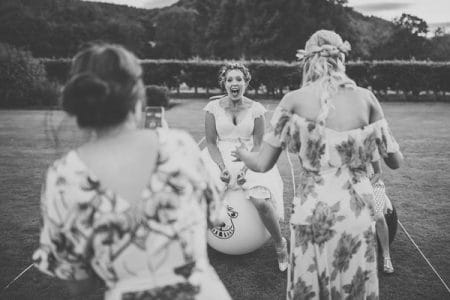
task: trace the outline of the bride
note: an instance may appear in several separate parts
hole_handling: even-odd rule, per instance
[[[232,187],[241,186],[249,191],[249,198],[255,206],[264,224],[274,240],[280,272],[285,271],[288,265],[287,243],[281,234],[279,220],[284,217],[283,198],[283,185],[281,177],[276,166],[265,173],[256,173],[250,170],[241,162],[236,162],[230,153],[238,146],[245,147],[252,151],[259,151],[263,138],[265,125],[264,118],[265,109],[262,105],[243,96],[251,78],[249,71],[242,63],[231,63],[223,66],[219,73],[219,85],[226,91],[227,95],[219,97],[209,102],[204,109],[206,111],[205,120],[206,142],[207,146],[202,153],[208,168],[213,176],[223,185],[228,185]],[[261,187],[267,192],[264,196],[251,191]]]

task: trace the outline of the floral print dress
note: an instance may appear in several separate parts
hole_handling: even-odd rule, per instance
[[[228,293],[208,261],[206,243],[207,222],[215,223],[224,219],[226,211],[222,204],[220,191],[208,175],[195,142],[188,134],[177,130],[158,129],[159,147],[157,166],[142,194],[142,199],[138,207],[131,207],[127,201],[110,190],[103,187],[101,183],[79,158],[76,151],[72,151],[49,167],[42,195],[43,226],[40,239],[40,247],[33,256],[36,266],[47,274],[68,280],[81,280],[98,276],[103,280],[107,288],[105,299],[230,299]]]
[[[373,215],[374,205],[374,192],[366,173],[366,168],[369,162],[380,159],[380,154],[384,156],[389,152],[396,152],[400,149],[390,132],[386,119],[382,119],[363,128],[340,132],[325,127],[328,106],[324,104],[317,120],[311,121],[290,113],[278,106],[271,122],[274,130],[266,135],[265,141],[275,147],[282,147],[293,153],[297,153],[301,166],[300,183],[294,196],[290,224],[291,239],[290,264],[288,272],[287,299],[378,299],[378,285]]]

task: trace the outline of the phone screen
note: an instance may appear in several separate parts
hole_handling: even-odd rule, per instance
[[[153,129],[159,127],[164,127],[164,107],[158,106],[147,106],[145,110],[145,128],[148,128]]]

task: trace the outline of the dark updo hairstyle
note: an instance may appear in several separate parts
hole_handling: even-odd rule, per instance
[[[248,68],[243,64],[241,63],[227,63],[221,67],[218,77],[219,85],[224,91],[225,89],[225,84],[227,73],[232,70],[238,70],[242,72],[244,76],[244,80],[247,84],[249,83],[251,79],[251,75]]]
[[[102,128],[119,124],[125,120],[130,111],[134,111],[137,101],[145,99],[145,89],[141,78],[142,74],[142,69],[136,56],[120,45],[104,44],[94,44],[79,52],[73,59],[70,74],[70,78],[63,90],[62,103],[63,109],[70,115],[75,116],[79,126],[83,128]]]

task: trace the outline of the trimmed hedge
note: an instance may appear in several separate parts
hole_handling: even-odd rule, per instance
[[[450,62],[400,61],[378,61],[368,62],[362,61],[360,62],[348,62],[347,71],[350,77],[356,81],[360,86],[371,88],[374,92],[382,94],[391,91],[417,96],[420,92],[432,91],[436,94],[450,92]],[[203,88],[207,90],[218,87],[218,72],[220,67],[226,61],[192,60],[141,60],[144,71],[144,82],[148,85],[163,85],[171,89],[179,89],[180,84],[184,83],[193,88]],[[268,95],[280,95],[285,90],[299,87],[301,80],[300,67],[298,63],[290,63],[279,61],[244,61],[245,65],[249,68],[252,75],[252,79],[249,89],[258,92],[262,87]],[[61,82],[66,81],[68,72],[70,60],[66,59],[45,59],[43,61],[49,78]]]
[[[421,92],[426,92],[431,91],[435,93],[444,92],[450,92],[450,63],[413,61],[414,62],[400,61],[376,61],[369,64],[365,69],[367,70],[365,74],[359,74],[361,79],[365,84],[360,85],[372,88],[375,92],[384,93],[388,91],[395,91],[416,96]],[[358,63],[355,63],[353,66],[357,67]]]

